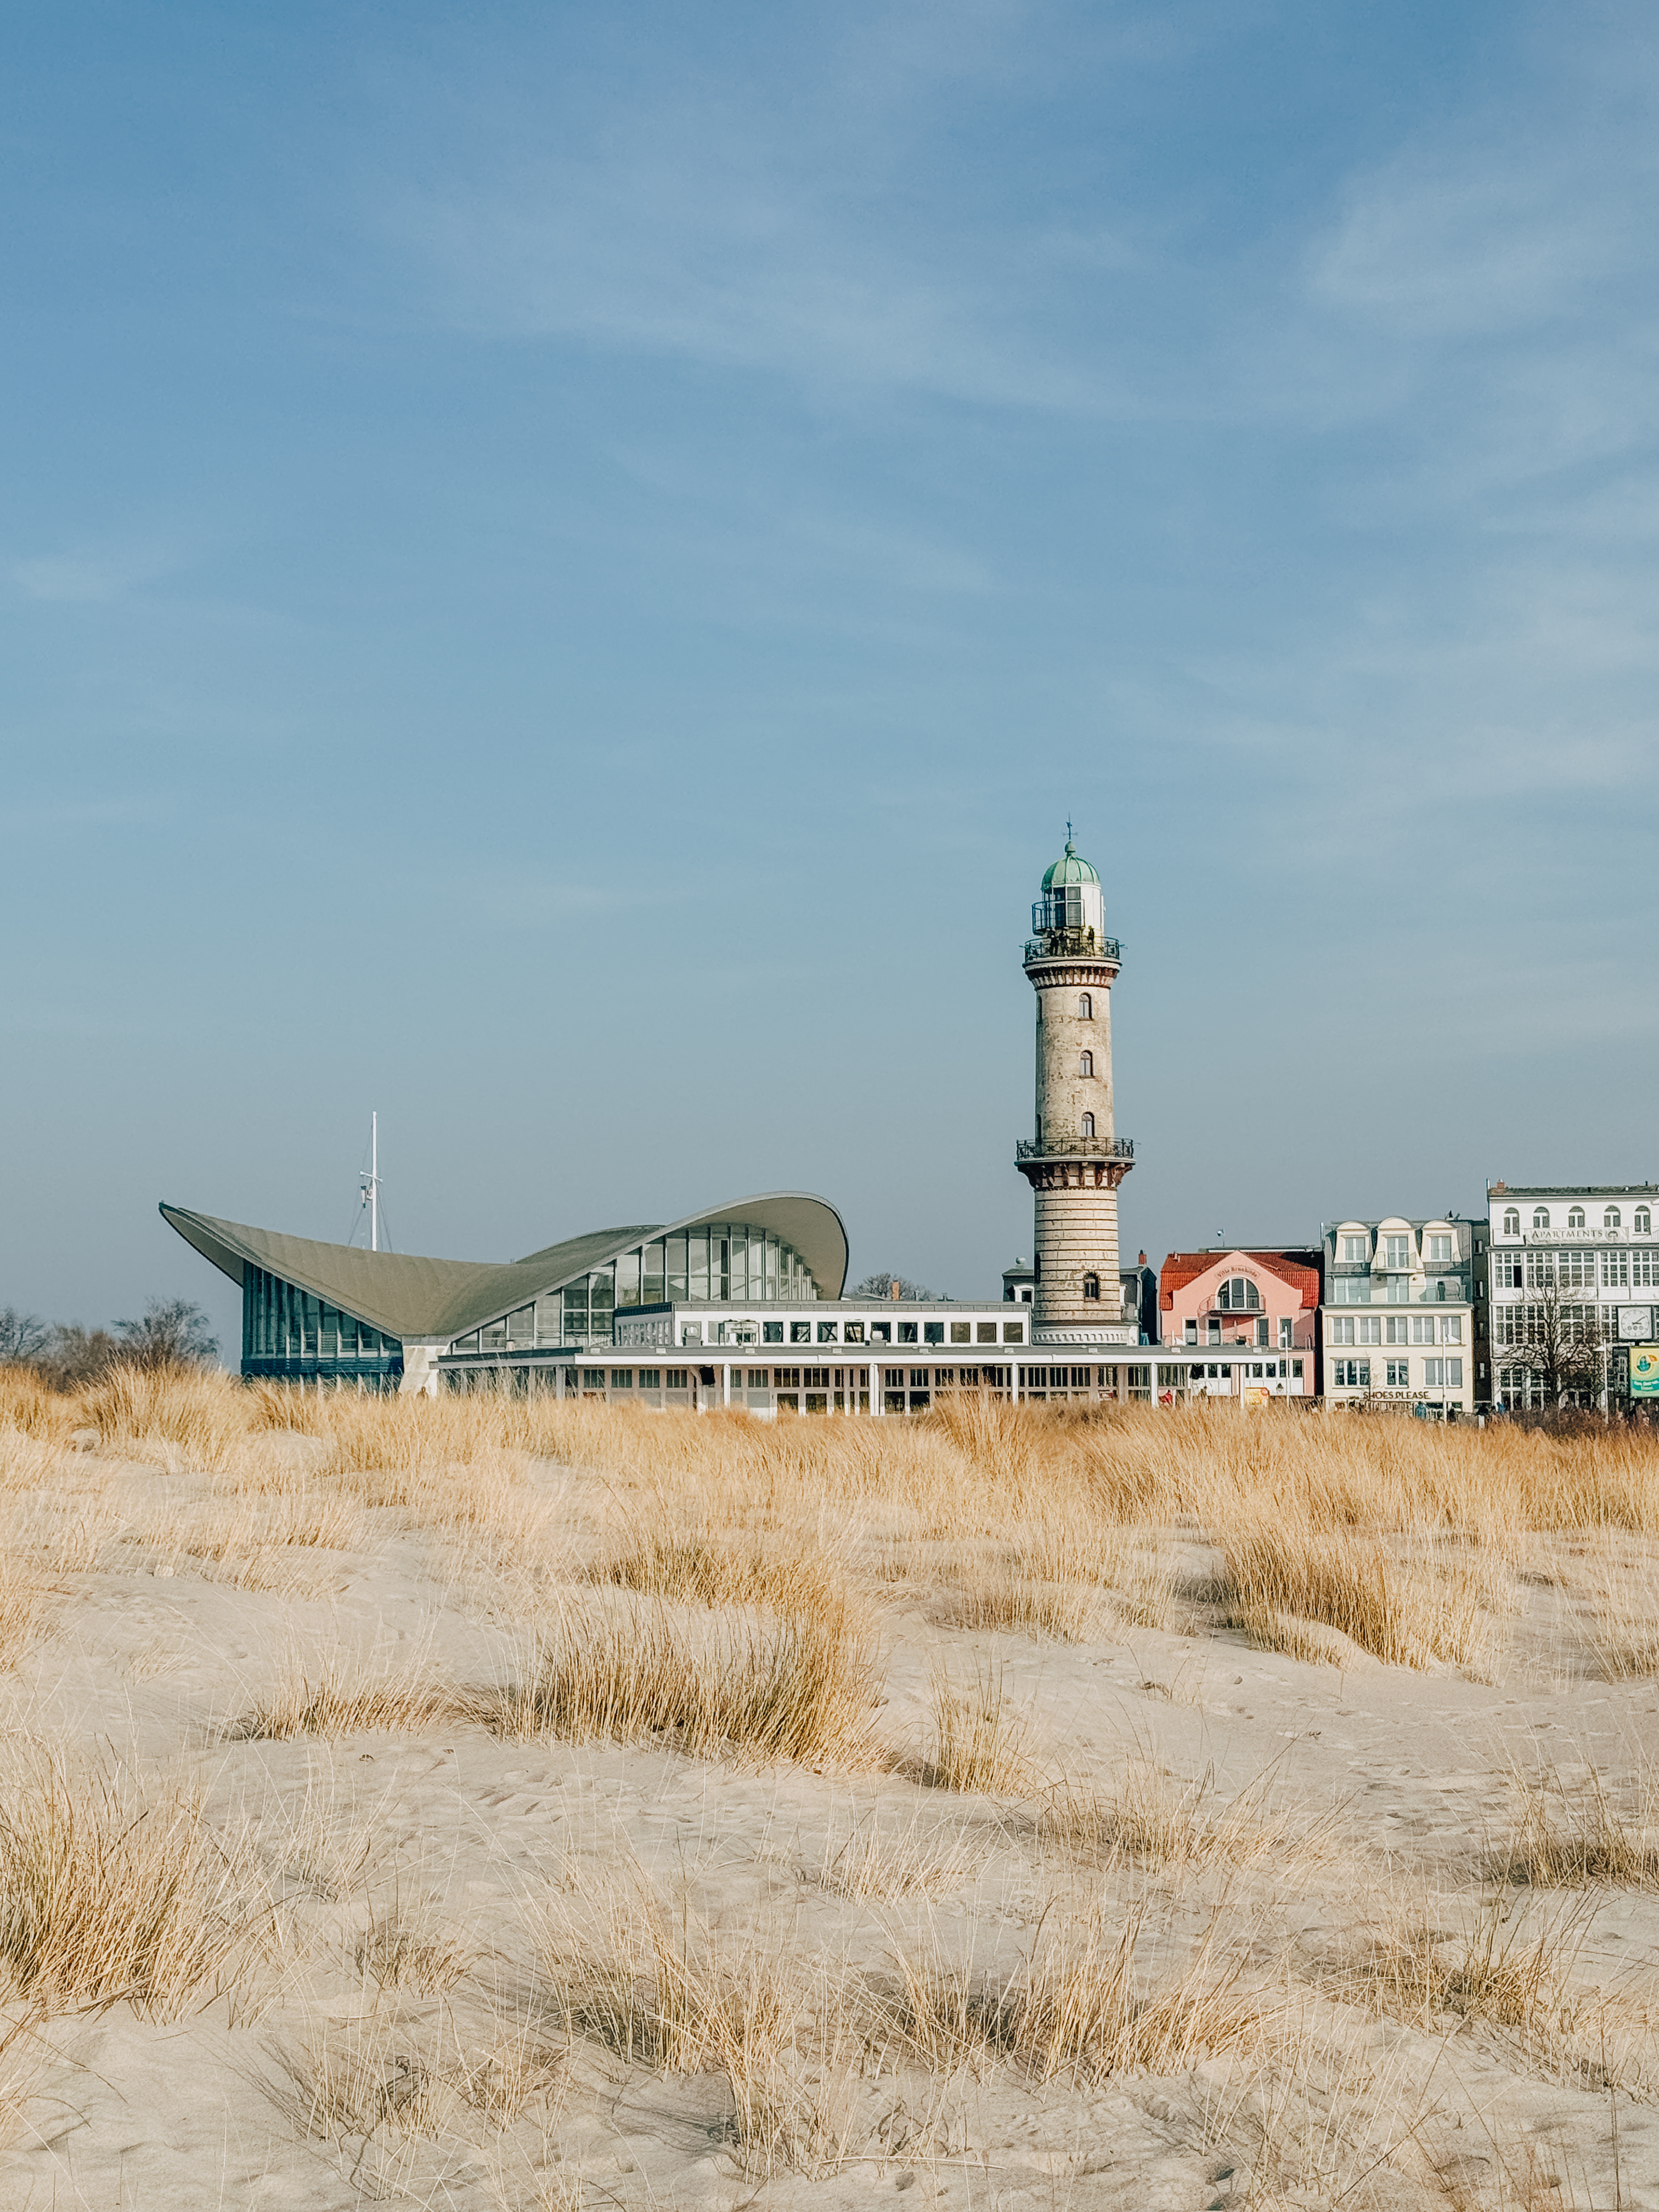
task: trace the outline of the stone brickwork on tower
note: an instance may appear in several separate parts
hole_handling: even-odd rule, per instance
[[[1035,1218],[1034,1329],[1042,1332],[1120,1336],[1117,1188],[1133,1162],[1133,1146],[1115,1135],[1109,993],[1120,967],[1119,945],[1105,935],[1099,878],[1067,842],[1065,856],[1045,874],[1024,963],[1036,995],[1036,1115],[1033,1137],[1018,1146],[1017,1164],[1033,1187]]]
[[[1118,1322],[1120,1316],[1118,1259],[1118,1201],[1115,1188],[1038,1187],[1034,1197],[1036,1247],[1042,1260],[1042,1270],[1034,1291],[1034,1323],[1040,1328],[1092,1328]],[[1093,1275],[1097,1291],[1092,1298],[1085,1296],[1085,1279]]]
[[[1045,1145],[1071,1146],[1094,1143],[1114,1133],[1109,997],[1111,970],[1104,964],[1067,959],[1045,967],[1034,979],[1036,998],[1036,1129]]]

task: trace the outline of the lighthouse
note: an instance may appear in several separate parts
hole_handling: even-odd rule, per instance
[[[1118,1188],[1133,1164],[1133,1143],[1115,1133],[1109,995],[1121,966],[1119,944],[1105,933],[1102,887],[1097,870],[1074,850],[1069,824],[1065,853],[1044,873],[1023,962],[1036,998],[1036,1094],[1033,1136],[1017,1144],[1017,1165],[1033,1189],[1035,1255],[1033,1340],[1036,1344],[1135,1343],[1138,1335],[1122,1322],[1118,1254]]]

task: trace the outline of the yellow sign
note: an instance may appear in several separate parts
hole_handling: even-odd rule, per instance
[[[1632,1395],[1659,1397],[1659,1345],[1633,1345],[1629,1352],[1630,1388]]]
[[[1259,1385],[1245,1385],[1243,1390],[1243,1405],[1249,1409],[1269,1403],[1270,1393],[1266,1387]]]

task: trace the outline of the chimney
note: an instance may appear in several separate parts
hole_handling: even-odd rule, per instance
[[[1147,1264],[1147,1255],[1146,1251],[1143,1248],[1139,1252],[1138,1264],[1143,1267]]]
[[[898,1280],[896,1277],[890,1284],[890,1297],[892,1301],[896,1302],[900,1299],[901,1292],[901,1287]]]

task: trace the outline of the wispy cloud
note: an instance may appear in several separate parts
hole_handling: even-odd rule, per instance
[[[443,276],[447,313],[483,335],[561,337],[726,368],[782,374],[808,386],[910,390],[979,403],[1096,411],[1106,398],[1095,374],[1042,340],[1033,317],[1013,313],[1009,291],[1025,289],[1012,240],[977,285],[836,221],[769,181],[690,174],[659,156],[599,175],[541,168],[497,191],[404,203],[399,227],[429,253]]]
[[[1632,174],[1621,161],[1616,179],[1589,157],[1527,158],[1508,135],[1498,146],[1413,149],[1354,183],[1334,228],[1316,242],[1310,260],[1310,288],[1330,310],[1394,341],[1406,342],[1504,338],[1561,324],[1582,312],[1602,287],[1646,270],[1650,211],[1631,201]]]
[[[3,572],[14,592],[27,600],[46,604],[106,604],[123,599],[176,571],[182,562],[178,549],[158,543],[86,546],[66,551],[17,557],[4,565]]]

